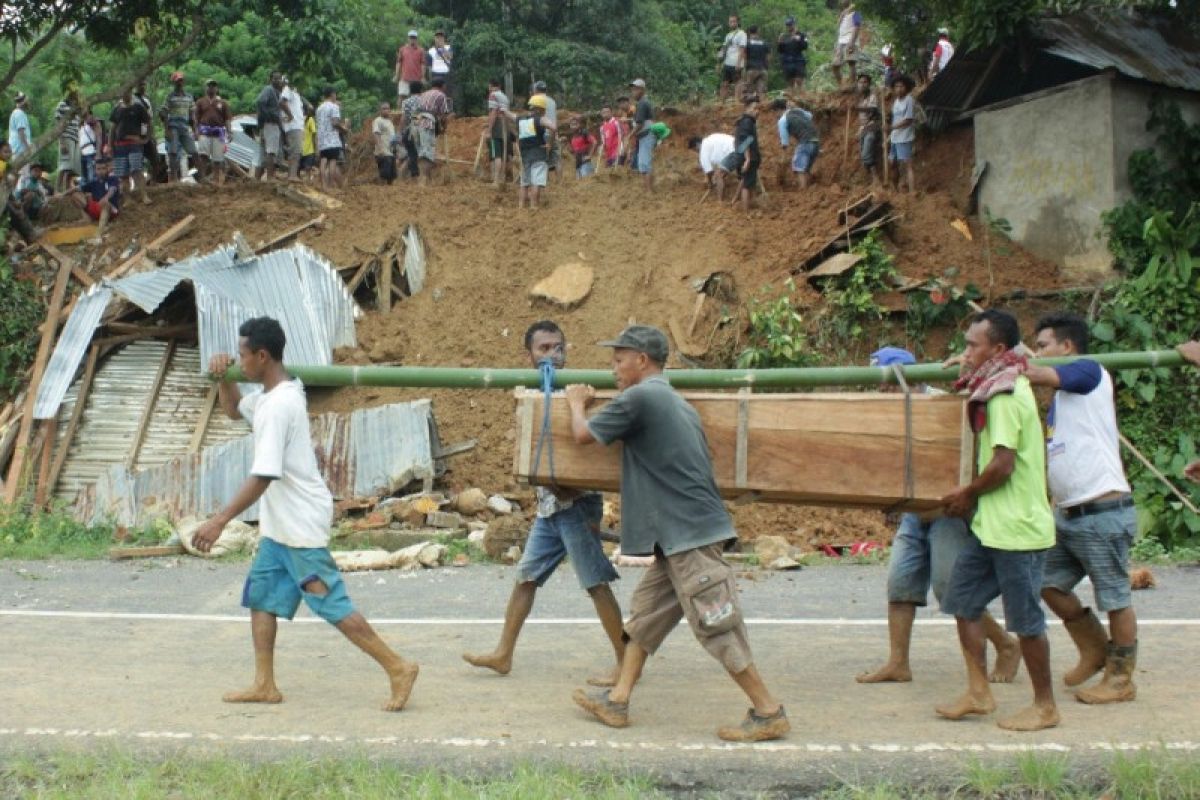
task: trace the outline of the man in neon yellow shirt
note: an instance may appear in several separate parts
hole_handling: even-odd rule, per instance
[[[317,131],[313,107],[305,101],[304,106],[305,121],[303,132],[300,167],[300,172],[305,179],[311,179],[313,169],[316,165],[316,139]]]
[[[970,518],[974,536],[958,557],[942,603],[942,611],[955,616],[968,676],[968,689],[958,700],[936,707],[937,714],[952,720],[991,713],[996,707],[986,674],[985,637],[981,617],[990,601],[1002,597],[1006,628],[1018,636],[1025,664],[1034,688],[1034,705],[997,722],[1007,730],[1035,731],[1059,724],[1049,666],[1049,646],[1040,595],[1046,551],[1055,544],[1054,518],[1047,499],[1044,435],[1029,379],[1023,374],[1029,365],[1025,357],[1014,352],[1021,340],[1016,319],[1005,311],[988,310],[976,315],[966,333],[966,347],[962,356],[963,374],[955,387],[969,391],[968,412],[972,428],[978,435],[978,477],[942,499],[948,515]]]

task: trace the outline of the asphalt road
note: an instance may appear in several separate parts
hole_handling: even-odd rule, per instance
[[[222,691],[248,684],[252,668],[248,626],[238,604],[245,566],[182,558],[135,562],[3,562],[0,573],[0,753],[61,746],[90,747],[109,741],[136,748],[207,750],[249,755],[354,751],[420,765],[454,765],[456,769],[501,770],[521,759],[652,771],[666,786],[726,791],[799,790],[833,780],[916,779],[961,768],[964,759],[1034,749],[1098,759],[1114,749],[1145,746],[1200,750],[1200,704],[1188,680],[1200,656],[1200,569],[1157,568],[1158,589],[1134,595],[1142,625],[1137,702],[1107,707],[1085,707],[1060,688],[1061,727],[1032,735],[1002,731],[991,718],[952,723],[934,717],[933,704],[959,693],[964,677],[951,621],[926,608],[920,615],[913,643],[913,683],[860,687],[852,676],[881,662],[886,652],[884,567],[812,567],[795,573],[748,572],[740,582],[756,660],[766,680],[787,707],[794,729],[785,742],[730,746],[714,737],[715,727],[739,719],[747,705],[734,685],[682,627],[650,662],[631,706],[632,727],[617,731],[597,724],[572,705],[570,691],[607,665],[608,645],[569,567],[562,569],[540,593],[510,676],[501,677],[469,667],[460,660],[462,650],[484,651],[494,644],[512,579],[512,568],[491,566],[347,575],[351,597],[391,644],[423,666],[409,707],[397,715],[376,711],[385,694],[384,678],[372,662],[303,608],[295,623],[280,626],[276,672],[287,702],[276,706],[232,706],[219,702]],[[1022,671],[1014,685],[995,688],[1001,714],[1028,703],[1029,682]],[[1074,664],[1073,648],[1060,625],[1053,625],[1050,636],[1056,677]],[[624,607],[640,571],[625,567],[615,590]]]

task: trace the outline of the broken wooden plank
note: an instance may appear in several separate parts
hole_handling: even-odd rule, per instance
[[[870,208],[875,198],[874,193],[869,193],[855,200],[849,202],[839,210],[837,217],[837,223],[844,226],[850,216],[861,216],[863,212]]]
[[[98,339],[93,342],[103,347],[110,347],[149,338],[179,339],[197,336],[195,324],[182,324],[180,325],[159,327],[143,326],[140,331]]]
[[[326,215],[323,213],[317,217],[285,232],[267,242],[261,243],[255,249],[255,254],[262,254],[281,246],[297,236],[304,231],[310,228],[315,227],[319,228],[324,226],[326,222]]]
[[[172,358],[175,352],[176,340],[170,339],[164,352],[160,364],[143,410],[125,463],[128,470],[133,471],[136,466],[141,447],[144,442],[148,428]]]
[[[40,455],[38,477],[35,490],[34,502],[37,507],[44,507],[47,501],[47,485],[50,475],[53,458],[54,445],[57,433],[58,422],[56,418],[52,418],[43,422],[44,436],[42,450]]]
[[[450,457],[464,453],[474,449],[477,445],[477,439],[473,438],[456,444],[445,447],[433,454],[433,458],[438,460]]]
[[[675,342],[676,350],[686,356],[696,358],[703,356],[706,352],[706,348],[694,345],[686,334],[683,326],[673,314],[668,321],[668,325],[671,335]]]
[[[120,264],[108,273],[105,278],[109,280],[117,279],[141,264],[151,254],[168,246],[186,233],[196,221],[195,214],[189,214],[181,220],[170,227],[149,244],[142,248],[131,257]]]
[[[42,326],[42,335],[35,358],[30,382],[28,386],[24,410],[5,489],[5,498],[8,503],[14,502],[21,489],[22,478],[33,427],[33,416],[36,398],[57,334],[57,320],[63,304],[71,271],[71,263],[63,261],[60,265],[47,312],[46,322]]]
[[[123,560],[141,558],[164,557],[184,554],[186,551],[182,544],[145,546],[135,547],[115,547],[110,549],[108,553],[109,558],[113,560]]]
[[[218,384],[214,382],[210,387],[204,402],[199,420],[188,447],[188,453],[194,453],[199,452],[207,432],[211,417],[218,398],[219,389]]]
[[[377,285],[377,307],[379,311],[390,312],[392,308],[392,298],[393,276],[395,265],[393,257],[389,256],[381,258],[380,262]]]
[[[55,489],[69,453],[70,447],[82,418],[93,381],[101,349],[98,344],[92,344],[77,394],[74,407],[59,449],[55,456],[46,484],[47,493],[53,493]]]
[[[73,276],[85,287],[90,287],[95,284],[95,280],[70,257],[63,253],[52,243],[40,240],[38,243],[45,252],[61,264],[65,261],[71,265],[71,271]]]
[[[95,237],[98,232],[98,225],[93,223],[77,224],[48,228],[37,241],[38,244],[47,245],[73,245]]]
[[[353,277],[347,284],[347,289],[350,294],[354,293],[376,263],[376,258],[372,257],[364,260]]]
[[[335,210],[344,207],[342,202],[310,187],[281,184],[275,187],[274,192],[283,197],[299,204],[318,211]]]
[[[825,278],[838,276],[849,270],[866,257],[860,253],[838,253],[825,260],[817,267],[806,274],[806,279],[811,281],[815,278]]]

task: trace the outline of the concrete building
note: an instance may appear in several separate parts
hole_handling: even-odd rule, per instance
[[[1163,96],[1177,103],[1188,121],[1200,122],[1200,44],[1160,18],[1136,15],[1087,13],[1041,21],[1035,38],[1021,46],[1001,45],[955,57],[921,98],[935,127],[969,120],[974,124],[976,172],[983,172],[978,189],[979,207],[1011,224],[1011,237],[1032,252],[1060,265],[1065,275],[1078,280],[1109,272],[1113,262],[1102,233],[1101,214],[1132,197],[1127,164],[1133,151],[1155,146],[1156,134],[1146,130],[1152,97]]]

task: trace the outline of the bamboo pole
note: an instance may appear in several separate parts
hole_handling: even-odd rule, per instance
[[[541,379],[537,370],[439,367],[315,366],[288,365],[288,371],[310,386],[361,386],[488,389],[508,389],[539,386]],[[673,386],[686,389],[789,388],[828,386],[874,386],[897,383],[892,367],[816,367],[811,368],[757,369],[713,369],[667,370],[665,375]],[[1086,356],[1111,370],[1185,366],[1183,358],[1174,350],[1098,354]],[[555,375],[556,388],[578,383],[600,388],[615,388],[614,378],[610,370],[560,370]],[[943,367],[939,362],[902,367],[904,376],[909,383],[949,382],[958,377],[958,369]],[[1072,362],[1075,358],[1031,359],[1032,364],[1052,366]],[[225,376],[229,380],[246,381],[235,365]]]

